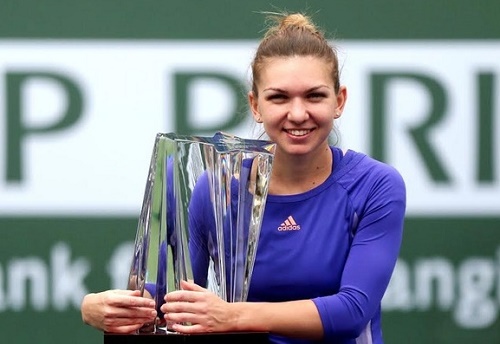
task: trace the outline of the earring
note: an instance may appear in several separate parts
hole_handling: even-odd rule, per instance
[[[262,123],[262,121],[261,117],[258,117],[256,120],[257,123]]]
[[[341,112],[337,111],[336,110],[334,118],[336,119],[340,117],[340,113]]]

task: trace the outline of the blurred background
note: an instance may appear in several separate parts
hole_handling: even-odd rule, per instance
[[[341,64],[341,81],[349,90],[348,105],[338,125],[342,146],[364,152],[396,167],[404,175],[408,190],[408,207],[403,248],[383,305],[386,343],[500,343],[500,25],[497,18],[500,8],[499,0],[467,1],[398,0],[350,1],[263,1],[206,1],[0,0],[0,330],[2,343],[102,343],[102,334],[80,322],[80,301],[86,293],[125,286],[155,134],[161,132],[209,135],[220,129],[248,138],[257,135],[246,108],[249,66],[260,37],[265,31],[263,11],[306,11],[337,47]]]

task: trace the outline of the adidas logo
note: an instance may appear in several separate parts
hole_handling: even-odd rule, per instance
[[[291,215],[278,227],[278,231],[290,231],[299,230],[301,229],[300,224],[299,226]]]

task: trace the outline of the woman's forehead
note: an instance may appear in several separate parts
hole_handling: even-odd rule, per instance
[[[302,83],[310,87],[314,87],[320,84],[331,84],[333,83],[330,65],[324,59],[308,56],[296,56],[292,57],[276,57],[268,59],[261,69],[259,78],[259,87],[271,87],[278,88],[284,85]]]

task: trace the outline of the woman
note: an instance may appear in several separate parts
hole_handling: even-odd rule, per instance
[[[398,256],[402,238],[405,203],[405,187],[401,176],[393,168],[354,151],[345,151],[329,145],[328,138],[335,120],[341,116],[347,99],[347,89],[339,81],[338,58],[320,31],[302,14],[292,14],[280,17],[276,26],[269,29],[258,48],[252,65],[253,85],[248,97],[255,122],[262,124],[270,140],[276,143],[273,167],[255,264],[247,302],[227,303],[205,289],[193,283],[185,282],[182,290],[169,293],[161,310],[175,331],[186,333],[241,331],[270,331],[272,342],[283,343],[318,341],[328,343],[383,343],[380,319],[380,305]],[[113,332],[130,332],[156,316],[152,302],[129,291],[109,292],[87,295],[82,304],[83,320],[96,327]],[[294,226],[283,225],[287,218]]]

